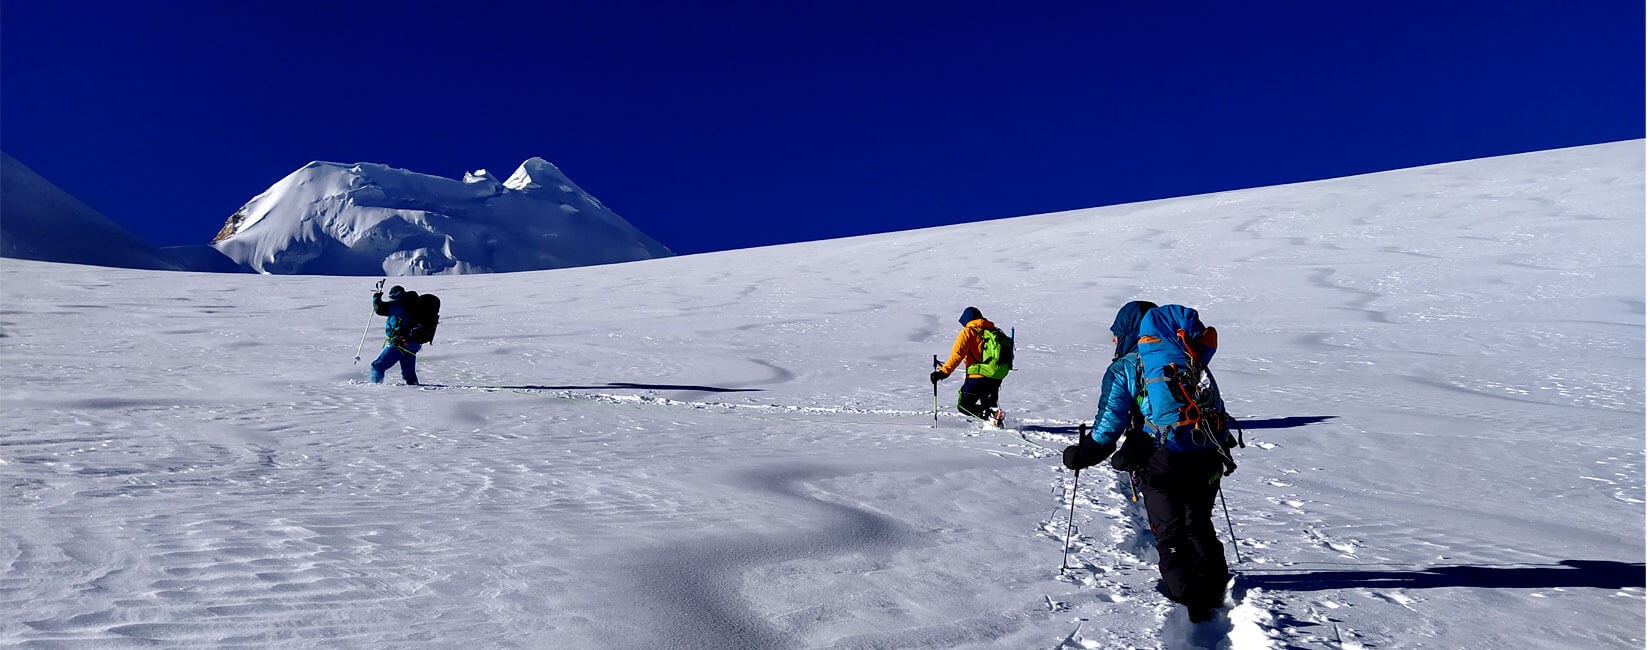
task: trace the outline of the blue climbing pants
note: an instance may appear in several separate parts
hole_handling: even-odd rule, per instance
[[[401,367],[401,373],[404,380],[408,385],[418,385],[416,373],[416,354],[421,348],[420,344],[413,342],[406,342],[399,345],[389,344],[384,347],[381,353],[371,365],[371,382],[376,383],[381,383],[387,370],[399,363]]]

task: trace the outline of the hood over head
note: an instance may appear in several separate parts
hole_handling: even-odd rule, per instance
[[[1156,307],[1156,304],[1148,301],[1131,301],[1119,309],[1110,330],[1117,338],[1113,359],[1119,358],[1136,350],[1138,344],[1140,324],[1146,312]]]

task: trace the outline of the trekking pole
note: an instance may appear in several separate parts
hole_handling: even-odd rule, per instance
[[[369,314],[369,319],[364,327],[362,336],[356,353],[352,365],[358,364],[361,359],[361,352],[366,337],[371,328],[373,317],[377,313]],[[385,279],[381,278],[378,282],[375,288],[381,292]]]
[[[1228,522],[1229,532],[1232,539],[1234,554],[1237,560],[1237,565],[1242,563],[1241,555],[1238,549],[1238,543],[1224,496],[1223,488],[1217,487],[1217,492],[1219,495],[1223,511]]]
[[[933,381],[934,399],[933,408],[932,410],[934,422],[931,428],[937,428],[938,401],[937,400],[937,381]],[[940,363],[937,358],[937,355],[933,355],[933,368],[937,370],[940,366]]]
[[[361,359],[361,351],[364,345],[365,339],[370,330],[372,322],[372,318],[369,316],[367,323],[363,330],[363,333],[353,360],[352,365],[358,364]]]
[[[1068,568],[1067,564],[1071,543],[1071,537],[1074,526],[1074,517],[1078,486],[1077,482],[1080,476],[1080,470],[1074,470],[1074,475],[1070,510],[1068,514],[1068,527],[1065,538],[1062,558],[1061,575],[1064,575]]]
[[[1068,527],[1065,539],[1062,558],[1061,575],[1064,575],[1068,568],[1067,564],[1070,548],[1070,541],[1074,525],[1075,504],[1077,499],[1078,483],[1080,476],[1080,470],[1074,470],[1074,475],[1070,510],[1068,514]],[[1079,440],[1086,434],[1086,424],[1079,424],[1078,430]]]

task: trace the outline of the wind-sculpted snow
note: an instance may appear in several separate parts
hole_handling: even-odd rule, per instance
[[[28,647],[1105,648],[1639,648],[1644,640],[1644,143],[1627,142],[1295,185],[858,238],[547,272],[406,279],[407,288],[444,298],[438,339],[418,356],[423,388],[367,384],[355,348],[371,359],[383,320],[370,315],[368,279],[192,274],[0,260],[0,369],[0,645]],[[1154,540],[1123,478],[1101,466],[1075,477],[1056,458],[1079,424],[1092,418],[1116,307],[1135,298],[1194,305],[1222,334],[1214,369],[1248,440],[1215,514],[1236,570],[1230,602],[1211,623],[1193,625],[1157,593]],[[1017,369],[1004,385],[1011,431],[982,431],[949,409],[960,378],[929,386],[930,356],[948,352],[959,311],[970,304],[1017,333]],[[1070,516],[1069,572],[1059,571]]]

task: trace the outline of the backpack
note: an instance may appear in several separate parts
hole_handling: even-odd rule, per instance
[[[1218,387],[1206,366],[1217,348],[1217,330],[1203,324],[1195,310],[1179,305],[1164,305],[1148,311],[1141,321],[1138,349],[1140,360],[1139,393],[1136,398],[1144,418],[1144,430],[1153,437],[1159,447],[1181,452],[1220,450],[1229,470],[1236,467],[1225,450],[1234,445]]]
[[[1012,336],[994,327],[980,329],[982,341],[981,348],[981,362],[968,366],[967,373],[975,374],[994,379],[1003,379],[1013,368],[1014,349]]]
[[[409,304],[406,317],[410,323],[407,328],[407,338],[411,341],[422,344],[432,343],[439,320],[440,299],[433,294],[426,294],[417,295]]]

